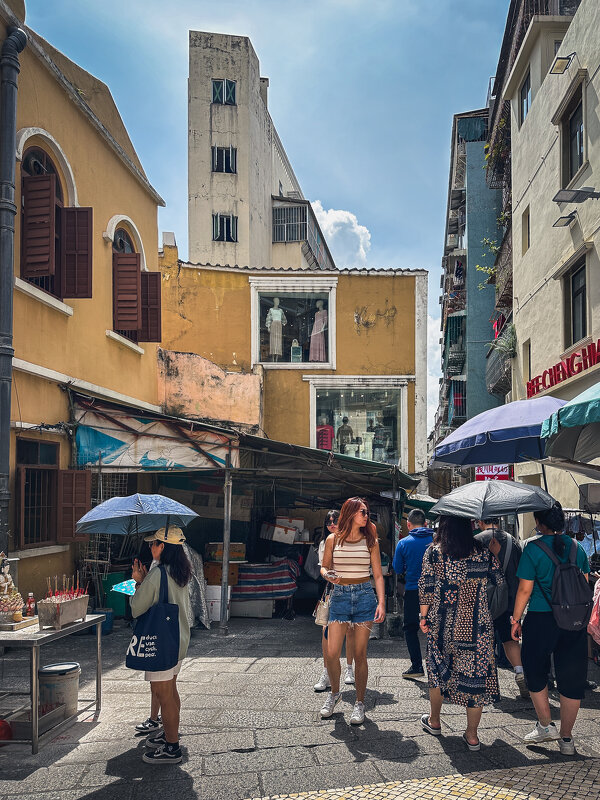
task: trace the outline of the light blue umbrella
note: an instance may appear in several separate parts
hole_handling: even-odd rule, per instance
[[[100,504],[85,514],[76,524],[76,532],[86,534],[101,533],[123,535],[156,531],[159,527],[173,526],[184,528],[198,515],[191,509],[176,501],[159,494],[139,494],[123,497],[114,497]]]
[[[545,420],[542,427],[541,436],[546,439],[545,454],[549,457],[587,463],[600,456],[600,381],[569,401]]]

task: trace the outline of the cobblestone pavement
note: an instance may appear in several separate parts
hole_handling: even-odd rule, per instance
[[[309,617],[293,620],[233,620],[227,638],[214,631],[195,631],[178,683],[182,700],[181,740],[185,758],[181,765],[153,766],[142,763],[143,739],[134,737],[134,724],[149,715],[149,687],[138,674],[124,668],[124,655],[131,630],[121,623],[103,641],[103,707],[98,721],[85,717],[33,756],[22,744],[0,747],[0,800],[18,796],[46,800],[146,800],[149,794],[177,799],[238,800],[263,797],[410,798],[467,797],[477,800],[567,800],[600,798],[600,690],[587,694],[575,729],[578,757],[561,757],[555,742],[526,748],[521,739],[536,720],[530,702],[520,700],[511,672],[500,670],[502,702],[484,712],[480,733],[482,751],[469,754],[461,738],[465,722],[462,710],[449,706],[444,709],[442,738],[423,733],[418,718],[428,708],[426,681],[406,682],[400,676],[408,664],[402,639],[373,640],[369,645],[370,669],[366,724],[351,728],[348,722],[355,696],[353,687],[346,687],[336,715],[324,721],[317,714],[324,698],[311,688],[321,672],[319,630]],[[82,665],[82,698],[93,694],[95,638],[91,636],[72,636],[42,650],[42,663],[76,659]],[[11,651],[0,662],[0,691],[28,680],[28,663],[25,651]],[[590,678],[600,680],[599,671],[591,664]]]

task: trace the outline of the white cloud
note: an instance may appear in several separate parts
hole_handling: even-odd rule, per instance
[[[356,215],[350,211],[334,209],[324,210],[321,201],[317,200],[311,204],[336,264],[339,268],[350,267],[361,267],[366,265],[368,255],[371,245],[371,234],[367,227],[359,224]]]
[[[439,378],[441,374],[440,364],[441,348],[439,341],[441,335],[440,326],[440,317],[433,317],[430,313],[428,316],[428,349],[427,356],[428,360],[427,397],[427,425],[428,433],[432,429],[439,400]]]

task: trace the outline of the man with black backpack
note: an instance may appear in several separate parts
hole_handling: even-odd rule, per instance
[[[588,582],[590,569],[587,556],[581,545],[563,533],[565,520],[561,505],[556,501],[552,508],[534,513],[538,536],[529,540],[525,546],[517,572],[520,581],[512,617],[512,637],[516,642],[522,634],[522,656],[525,675],[538,720],[534,729],[523,737],[528,745],[557,739],[561,754],[574,755],[576,751],[571,732],[585,691],[587,674],[587,628],[592,606],[592,592]],[[553,655],[557,686],[560,696],[560,732],[552,721],[547,686],[551,657]],[[528,611],[522,626],[521,619],[528,603]]]
[[[484,545],[498,559],[506,581],[500,586],[489,586],[488,599],[495,632],[502,643],[506,657],[513,668],[516,682],[521,698],[528,699],[529,695],[521,659],[521,647],[512,639],[510,616],[513,609],[519,583],[517,572],[522,551],[520,542],[499,527],[500,520],[496,517],[477,521],[481,532],[474,537]]]

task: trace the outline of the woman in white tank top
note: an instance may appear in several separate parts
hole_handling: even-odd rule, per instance
[[[331,717],[341,697],[339,689],[340,677],[340,656],[344,638],[349,627],[354,628],[354,645],[356,700],[350,720],[350,724],[362,724],[364,720],[364,697],[368,678],[367,647],[373,622],[380,623],[385,619],[385,594],[380,555],[375,526],[369,519],[369,506],[363,498],[354,497],[345,502],[340,513],[337,532],[327,537],[320,574],[334,585],[331,595],[329,616],[327,661],[331,690],[320,712],[322,718]],[[370,576],[371,571],[375,582],[376,597],[371,585]]]

